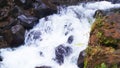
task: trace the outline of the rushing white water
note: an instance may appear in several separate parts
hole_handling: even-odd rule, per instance
[[[102,1],[101,2],[89,3],[85,4],[81,4],[74,6],[70,6],[66,8],[60,10],[60,13],[56,14],[54,14],[45,18],[40,19],[38,24],[32,29],[30,31],[26,32],[25,39],[25,44],[20,46],[20,47],[13,49],[8,48],[4,49],[0,49],[1,53],[2,58],[3,56],[3,60],[4,61],[0,62],[0,68],[33,68],[43,66],[49,66],[53,68],[78,68],[76,63],[80,52],[86,48],[88,43],[90,30],[91,24],[92,24],[94,20],[93,16],[96,10],[101,9],[103,10],[111,8],[120,7],[120,4],[111,4],[110,2]],[[68,47],[68,52],[64,50],[64,49]],[[63,48],[59,49],[60,44],[61,46],[62,44]],[[56,51],[58,51],[58,52],[58,55],[56,56]],[[59,62],[60,59],[64,61]],[[64,55],[62,52],[63,52],[67,55]],[[62,59],[61,58],[61,54],[63,58]],[[56,58],[58,56],[60,57],[58,58]],[[59,51],[59,50],[63,50],[61,51]],[[70,38],[71,37],[73,38]]]

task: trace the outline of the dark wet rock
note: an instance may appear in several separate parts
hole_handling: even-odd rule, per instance
[[[0,11],[0,21],[3,20],[5,20],[9,15],[9,7],[4,7],[6,8],[2,8]]]
[[[0,8],[2,8],[7,5],[7,0],[0,0]]]
[[[0,63],[3,59],[0,55]],[[0,53],[1,55],[1,51]]]
[[[24,9],[28,9],[33,7],[32,4],[35,0],[15,0],[15,2],[14,0],[15,4],[23,8]]]
[[[90,2],[103,1],[108,1],[115,4],[116,3],[120,3],[120,0],[52,0],[46,1],[48,0],[42,0],[42,2],[50,8],[54,9],[56,7],[54,6],[63,5],[67,5],[65,6],[71,5],[75,5],[79,3],[85,3]]]
[[[40,56],[44,56],[42,51],[41,53],[40,51]]]
[[[17,24],[17,21],[13,18],[7,18],[6,21],[0,21],[0,29],[3,31],[7,29],[9,29],[16,24]]]
[[[42,40],[41,36],[41,32],[39,31],[32,31],[27,35],[29,37],[26,38],[26,42],[32,41],[34,39],[35,40],[39,39],[41,41]]]
[[[65,56],[69,56],[72,52],[72,48],[68,46],[64,49],[66,50],[65,55]]]
[[[18,6],[14,6],[10,11],[11,18],[12,17],[17,18],[17,16],[21,14],[20,9]]]
[[[107,0],[113,3],[114,5],[116,3],[120,3],[120,0]]]
[[[79,68],[84,68],[84,61],[85,53],[84,55],[85,51],[82,51],[79,55],[78,59],[77,64]]]
[[[11,47],[17,47],[19,45],[24,43],[24,38],[25,30],[23,26],[18,24],[16,25],[11,28],[12,34],[13,39],[11,43]]]
[[[39,67],[34,67],[37,68],[52,68],[49,66],[41,66]]]
[[[19,21],[20,19],[20,24],[24,26],[26,28],[32,28],[38,21],[38,19],[37,18],[32,16],[31,16],[22,15],[18,16]]]
[[[24,31],[27,30],[31,29],[33,26],[37,24],[39,19],[46,16],[50,15],[58,11],[56,10],[51,9],[53,8],[45,7],[41,6],[42,2],[39,0],[0,0],[0,37],[1,35],[4,39],[1,41],[0,42],[0,47],[8,47],[13,46],[13,47],[21,44],[25,42],[23,42],[24,40]],[[20,26],[20,30],[21,31],[13,31],[11,30],[15,30],[19,29],[19,27],[16,26],[16,24],[19,24],[23,26],[22,29]],[[34,39],[36,39],[40,36],[37,36],[40,34],[36,33],[36,36],[35,34]],[[18,41],[19,39],[19,43]],[[15,28],[17,29],[14,29]],[[4,45],[6,46],[3,46]]]
[[[101,10],[97,10],[94,15],[93,17],[96,18],[105,16],[105,12]]]
[[[4,30],[2,34],[3,35],[6,42],[7,42],[8,46],[8,48],[11,43],[13,39],[11,30]]]
[[[50,1],[46,0],[41,0],[47,7],[52,9],[57,10],[57,6],[54,4],[53,3],[54,0],[48,0]]]
[[[105,16],[110,15],[114,13],[120,13],[120,8],[109,8],[111,9],[103,10],[96,10],[95,14],[92,16],[95,18],[101,18]]]
[[[24,43],[24,37],[25,29],[20,25],[16,25],[14,26],[10,27],[12,28],[6,29],[5,30],[1,32],[2,37],[3,36],[0,41],[0,46],[1,48],[8,47],[17,47],[19,45]]]
[[[72,35],[70,36],[69,37],[67,41],[70,45],[72,43],[74,39]]]
[[[58,12],[56,11],[58,10],[54,10],[49,8],[45,8],[41,9],[37,9],[34,11],[35,15],[35,17],[40,18],[45,17],[49,15],[51,15]]]
[[[4,36],[0,36],[0,48],[2,48],[7,47],[7,43],[3,37]]]
[[[120,8],[112,8],[108,10],[106,10],[106,13],[110,14],[111,13],[120,13]]]
[[[9,23],[8,21],[4,21],[0,22],[0,29],[4,29]]]
[[[72,50],[70,47],[61,45],[57,47],[56,47],[55,51],[55,55],[56,55],[55,59],[60,65],[64,63],[64,58],[65,56],[69,56],[71,54]]]

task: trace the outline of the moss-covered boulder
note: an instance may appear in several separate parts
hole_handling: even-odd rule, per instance
[[[120,68],[120,51],[119,53],[115,50],[113,49],[115,48],[110,47],[96,46],[90,46],[86,49],[85,53],[86,51],[86,55],[84,61],[84,68]]]
[[[119,49],[120,47],[120,14],[118,13],[111,13],[113,14],[109,14],[109,15],[102,18],[97,18],[93,25],[92,25],[91,29],[90,38],[89,45],[96,46],[100,45],[104,46],[108,46],[112,47],[116,49]]]
[[[96,21],[93,24],[91,28],[90,38],[89,42],[88,46],[89,45],[87,49],[85,51],[84,61],[81,62],[85,64],[84,65],[82,68],[84,67],[85,68],[120,68],[120,13],[110,13],[104,16],[98,15],[100,17],[96,17]],[[78,61],[78,66],[81,68],[79,65],[81,64],[80,60],[81,61],[80,57],[82,56],[79,56]]]

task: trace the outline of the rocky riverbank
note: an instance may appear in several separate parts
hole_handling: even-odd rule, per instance
[[[25,31],[30,29],[35,25],[37,24],[40,18],[50,15],[57,12],[57,11],[50,8],[49,8],[42,6],[42,2],[41,2],[38,0],[25,0],[25,3],[24,0],[0,0],[0,48],[9,47],[16,47],[24,43],[24,39]]]
[[[84,57],[80,54],[78,62],[79,67],[82,63],[84,66],[82,67],[87,68],[120,68],[120,10],[113,12],[114,11],[110,12],[109,12],[106,14],[102,14],[105,13],[99,10],[95,12],[97,13],[96,16],[97,14],[96,19],[96,20],[92,26],[91,29],[89,44],[87,45],[89,45],[87,49],[84,51],[85,53]],[[81,56],[82,58],[82,60],[81,61]],[[83,58],[85,59],[83,61]]]

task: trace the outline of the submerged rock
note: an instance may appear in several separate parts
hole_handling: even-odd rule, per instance
[[[0,63],[3,59],[0,55]],[[1,53],[1,52],[0,51],[0,53]]]
[[[68,38],[67,43],[71,44],[72,43],[74,39],[72,35]]]
[[[64,63],[64,58],[65,56],[69,56],[70,55],[72,51],[71,47],[66,46],[66,47],[62,45],[58,45],[60,46],[56,47],[55,51],[55,55],[56,55],[55,59],[60,65]]]
[[[78,67],[80,68],[84,68],[84,59],[85,55],[83,50],[79,55],[79,57],[77,63]]]
[[[39,67],[34,67],[37,68],[52,68],[49,66],[41,66]]]

